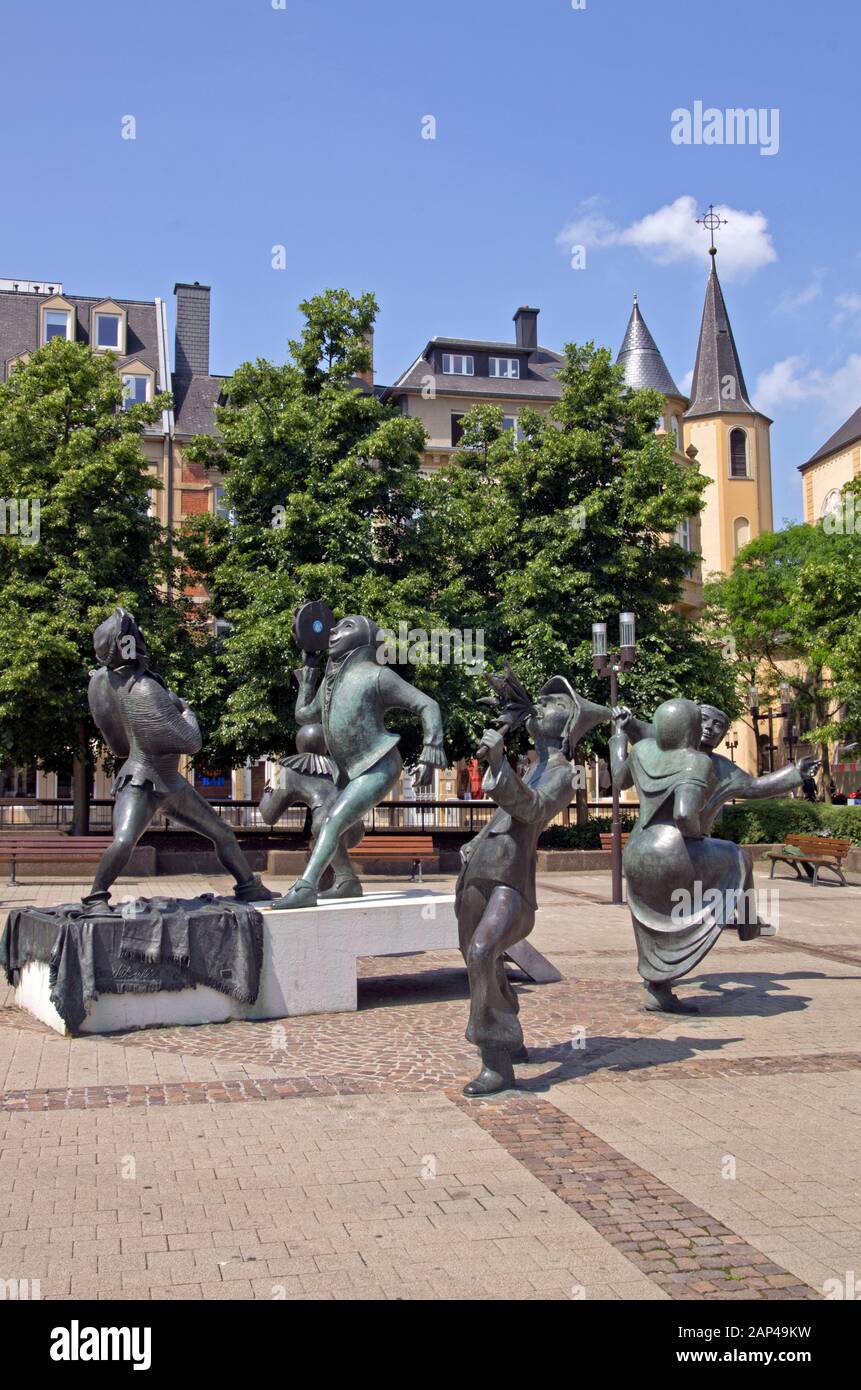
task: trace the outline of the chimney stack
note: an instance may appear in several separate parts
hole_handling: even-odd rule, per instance
[[[180,283],[175,284],[176,305],[175,376],[188,378],[194,375],[209,375],[210,287],[197,283]]]
[[[358,379],[363,381],[369,388],[373,388],[374,384],[374,331],[373,327],[365,336],[366,341],[370,349],[370,363],[368,368],[356,374]]]
[[[538,347],[537,322],[539,309],[523,306],[518,309],[513,317],[516,327],[516,345],[524,350],[533,351]]]

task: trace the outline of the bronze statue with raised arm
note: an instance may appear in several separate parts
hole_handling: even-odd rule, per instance
[[[336,767],[337,794],[324,814],[307,866],[285,896],[271,904],[276,909],[297,909],[316,905],[321,877],[336,856],[343,837],[395,787],[403,769],[398,735],[385,729],[385,714],[393,708],[406,709],[422,719],[423,743],[415,785],[428,785],[436,768],[446,767],[441,716],[438,703],[400,677],[390,666],[379,663],[380,627],[363,615],[348,615],[336,623],[329,634],[327,667],[320,681],[320,653],[305,651],[295,715],[300,725],[321,721],[328,753]]]

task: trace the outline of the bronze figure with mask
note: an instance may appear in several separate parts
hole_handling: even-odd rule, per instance
[[[324,814],[307,866],[286,895],[271,905],[277,909],[297,909],[316,905],[322,876],[335,857],[342,839],[396,786],[404,767],[398,748],[399,736],[385,729],[385,714],[393,708],[406,709],[422,719],[423,741],[415,783],[418,787],[430,783],[434,768],[446,767],[441,716],[438,703],[399,676],[390,666],[379,662],[381,628],[372,620],[362,615],[348,615],[335,624],[328,636],[328,663],[320,681],[320,653],[305,649],[296,707],[298,724],[321,722],[327,750],[336,768],[337,793]]]
[[[571,762],[578,738],[610,715],[609,709],[583,701],[563,677],[557,675],[546,682],[532,705],[516,690],[518,712],[534,740],[537,757],[521,778],[505,757],[504,733],[520,720],[507,718],[505,706],[498,722],[502,727],[484,729],[477,755],[487,766],[482,786],[497,807],[491,819],[461,851],[463,865],[456,885],[456,907],[461,951],[466,962],[470,989],[470,1013],[465,1037],[479,1048],[482,1066],[478,1075],[463,1089],[466,1096],[483,1096],[514,1085],[513,1061],[525,1059],[518,1001],[505,971],[504,956],[507,950],[527,937],[535,923],[537,843],[543,829],[573,800],[574,776]]]

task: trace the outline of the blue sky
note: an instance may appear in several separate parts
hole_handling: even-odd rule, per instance
[[[564,0],[311,0],[265,0],[150,0],[143,6],[61,0],[5,0],[3,25],[2,276],[59,278],[69,292],[171,300],[174,280],[196,280],[213,285],[213,370],[228,372],[247,356],[283,357],[302,298],[332,284],[375,291],[380,301],[376,349],[378,380],[392,380],[434,334],[508,338],[518,304],[541,306],[541,341],[551,347],[591,338],[618,348],[634,293],[679,384],[692,367],[708,264],[707,237],[691,221],[711,201],[729,217],[718,262],[747,382],[758,407],[773,415],[775,521],[801,514],[797,467],[861,402],[861,223],[857,174],[858,0],[587,0],[581,10]],[[672,111],[703,107],[779,110],[779,148],[770,156],[752,144],[675,145]],[[574,240],[587,247],[585,270],[570,266]],[[121,139],[122,119],[135,116],[136,139]],[[275,245],[286,247],[286,269],[270,265]],[[436,139],[421,138],[426,115],[436,120]]]

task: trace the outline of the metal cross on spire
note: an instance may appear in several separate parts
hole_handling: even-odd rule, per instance
[[[727,225],[727,219],[721,219],[718,214],[714,211],[714,205],[710,204],[708,212],[701,218],[696,219],[698,224],[703,226],[710,233],[711,244],[709,250],[709,254],[714,257],[717,253],[717,249],[715,245],[715,233],[720,226]]]

